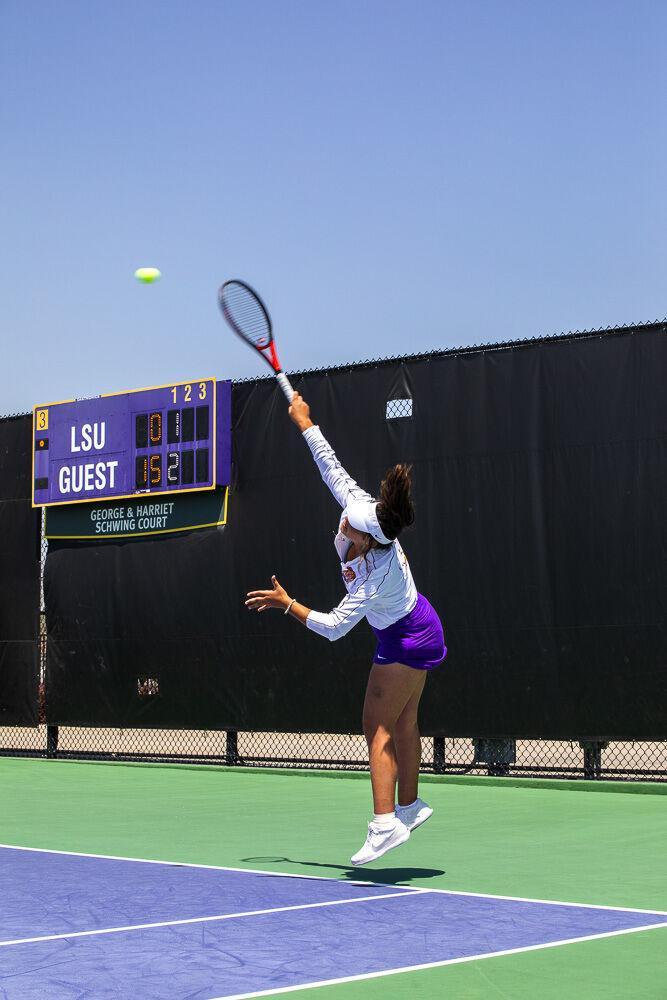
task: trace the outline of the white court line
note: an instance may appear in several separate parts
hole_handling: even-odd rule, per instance
[[[368,896],[304,904],[297,904],[288,906],[195,918],[189,918],[114,927],[31,937],[0,941],[0,947],[75,938],[87,937],[140,930],[191,924],[213,922],[278,913],[372,901],[393,898],[407,899],[406,893],[393,892],[382,895]]]
[[[321,881],[330,881],[346,885],[387,887],[382,883],[374,883],[364,880],[341,880],[331,876],[302,875],[275,871],[214,865],[206,864],[159,860],[122,856],[118,856],[51,849],[35,848],[0,843],[0,849],[89,858],[94,859],[109,860],[176,867],[183,867],[208,870],[265,875],[284,878],[291,878]],[[416,888],[411,887],[397,886],[402,892],[415,892]]]
[[[299,984],[287,987],[216,997],[211,1000],[250,1000],[254,998],[269,996],[338,984],[377,978],[392,975],[435,968],[533,951],[628,934],[658,928],[667,927],[667,922],[567,939],[487,953],[391,969],[369,973]]]
[[[447,890],[438,888],[418,887],[412,887],[413,893],[422,891],[434,894],[441,894],[489,899],[514,902],[536,903],[546,905],[604,910],[662,916],[667,916],[667,911],[656,909],[621,907],[607,904],[595,904],[579,902],[573,902],[501,895],[477,893],[459,890]]]
[[[34,848],[0,843],[0,849],[118,861],[200,869],[264,875],[282,878],[292,878],[322,881],[329,881],[345,885],[353,885],[361,887],[386,888],[388,883],[376,883],[365,880],[342,880],[332,876],[324,876],[302,875],[275,871],[160,860],[146,859],[50,849]],[[394,886],[400,893],[411,894],[422,893],[439,894],[516,902],[536,903],[546,905],[586,908],[655,915],[667,916],[667,911],[658,909],[634,908],[610,905],[502,895],[436,888],[411,886]]]

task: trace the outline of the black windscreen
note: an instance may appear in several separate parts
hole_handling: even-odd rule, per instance
[[[558,739],[664,739],[667,562],[667,392],[667,342],[664,326],[617,334],[393,362],[297,377],[294,381],[343,466],[358,483],[376,496],[385,471],[398,461],[412,463],[417,522],[400,538],[419,590],[431,601],[444,623],[449,656],[428,680],[420,716],[425,735],[538,737]],[[50,721],[55,723],[310,732],[359,732],[365,683],[376,642],[366,621],[332,644],[279,613],[250,614],[243,605],[247,590],[269,586],[272,573],[306,606],[328,612],[344,597],[339,564],[332,542],[341,511],[321,479],[305,442],[289,419],[285,402],[269,379],[233,387],[233,458],[235,475],[226,528],[152,540],[80,546],[54,543],[47,562],[47,608],[54,641],[49,645]],[[387,400],[413,398],[413,417],[387,420]],[[138,698],[137,677],[158,677],[160,697]],[[194,451],[181,452],[181,483],[195,479]]]
[[[31,416],[0,419],[0,727],[13,725],[36,726],[38,718],[40,567],[40,511],[31,507],[32,451],[34,446]]]

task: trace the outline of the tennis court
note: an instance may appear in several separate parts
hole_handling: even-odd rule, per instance
[[[32,760],[0,759],[4,806],[0,827],[0,867],[4,903],[0,915],[0,994],[3,998],[231,998],[284,994],[331,997],[664,997],[667,993],[667,814],[662,785],[457,778],[427,778],[421,790],[435,808],[434,818],[402,847],[365,869],[348,864],[368,809],[368,778],[364,775]]]

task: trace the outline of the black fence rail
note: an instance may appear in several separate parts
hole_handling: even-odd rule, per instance
[[[171,762],[260,767],[271,766],[322,769],[363,770],[368,768],[364,737],[357,734],[274,733],[225,731],[117,729],[41,725],[34,727],[0,727],[0,755],[61,759]],[[471,773],[498,776],[539,776],[600,779],[667,781],[667,742],[629,742],[455,738],[445,737],[422,737],[422,773],[441,774]]]

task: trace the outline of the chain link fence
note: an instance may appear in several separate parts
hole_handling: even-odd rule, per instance
[[[364,770],[368,767],[364,737],[357,734],[337,734],[135,729],[51,726],[42,723],[35,728],[13,727],[0,728],[0,754],[36,757],[193,763],[259,767],[270,766],[324,769]],[[599,779],[619,779],[667,781],[667,742],[619,742],[543,740],[477,740],[473,738],[422,737],[422,772],[427,773],[470,773],[509,776],[540,776]]]

